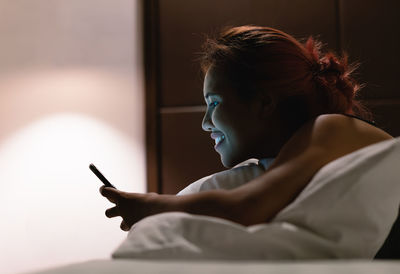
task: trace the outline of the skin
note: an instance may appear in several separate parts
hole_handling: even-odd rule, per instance
[[[203,93],[207,106],[207,110],[203,119],[202,129],[211,133],[224,136],[224,141],[217,146],[216,150],[220,155],[221,161],[225,167],[232,167],[250,158],[259,158],[274,157],[278,154],[279,150],[287,140],[285,137],[285,129],[274,111],[272,113],[268,98],[263,98],[260,94],[250,100],[239,97],[222,70],[211,68],[205,76]]]
[[[202,125],[204,130],[219,135],[224,134],[225,139],[215,150],[220,154],[222,163],[228,168],[249,158],[257,158],[276,157],[274,162],[265,173],[246,184],[232,190],[215,190],[180,196],[168,195],[129,193],[101,186],[100,193],[116,206],[105,211],[108,218],[122,216],[121,229],[127,231],[135,223],[148,216],[164,212],[179,211],[228,219],[246,226],[270,221],[277,213],[295,199],[319,169],[331,161],[369,145],[392,138],[389,134],[360,120],[337,114],[321,115],[305,124],[293,136],[287,136],[278,116],[271,109],[267,100],[261,96],[249,101],[238,98],[222,72],[210,68],[205,78],[203,92],[208,106]]]

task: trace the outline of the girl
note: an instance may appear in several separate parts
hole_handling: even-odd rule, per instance
[[[106,217],[122,216],[121,230],[129,230],[132,225],[147,216],[168,211],[178,211],[224,218],[247,226],[270,221],[282,209],[294,200],[319,169],[331,161],[369,145],[392,138],[391,136],[366,120],[370,115],[355,98],[360,87],[351,77],[352,68],[347,63],[347,57],[339,58],[332,53],[321,54],[319,43],[310,38],[304,45],[286,33],[272,28],[255,26],[240,26],[223,31],[216,39],[207,39],[201,61],[202,70],[205,74],[203,92],[207,107],[202,126],[215,141],[215,150],[220,155],[223,166],[232,167],[250,158],[262,159],[267,158],[276,158],[265,173],[241,186],[230,190],[218,189],[180,196],[168,195],[128,193],[101,186],[100,193],[116,205],[106,211]]]

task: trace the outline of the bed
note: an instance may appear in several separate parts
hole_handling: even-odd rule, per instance
[[[271,222],[249,226],[245,226],[223,219],[180,212],[169,212],[146,217],[132,227],[127,237],[112,254],[112,259],[83,262],[31,273],[43,274],[48,273],[177,273],[294,273],[400,273],[400,261],[378,259],[396,259],[400,257],[400,234],[398,214],[400,195],[400,170],[397,166],[400,158],[400,137],[369,146],[340,158],[323,167],[294,201],[276,215]],[[258,164],[246,163],[231,170],[206,177],[190,185],[178,195],[183,195],[214,188],[233,188],[262,173],[271,161],[264,163],[260,160]]]
[[[138,260],[129,260],[117,259],[115,260],[97,260],[78,263],[40,271],[32,272],[30,274],[87,274],[91,273],[102,274],[111,273],[116,274],[135,273],[158,274],[173,274],[180,273],[203,274],[212,274],[216,273],[225,274],[247,273],[252,274],[270,274],[268,273],[281,274],[308,274],[312,273],[325,274],[335,273],[368,274],[377,273],[396,274],[400,273],[400,262],[396,261],[380,261],[358,260],[322,261],[296,262],[277,262],[255,261],[236,262],[228,261],[184,261],[180,260],[170,261]]]

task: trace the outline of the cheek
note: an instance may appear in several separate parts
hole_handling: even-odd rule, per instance
[[[212,111],[212,112],[210,116],[211,120],[213,123],[217,128],[222,125],[224,124],[223,119],[223,115],[221,115],[221,110],[220,112],[219,106]]]
[[[232,114],[235,110],[233,108],[233,110],[229,108],[225,105],[218,105],[214,110],[212,114],[212,118],[219,123],[225,125],[230,125],[231,123],[232,118]]]

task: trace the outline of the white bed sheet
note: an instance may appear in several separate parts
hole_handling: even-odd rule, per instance
[[[73,264],[41,271],[31,272],[29,274],[90,274],[94,273],[99,274],[129,274],[135,273],[152,274],[175,274],[179,273],[202,274],[206,273],[209,274],[240,274],[244,273],[255,274],[294,274],[292,273],[301,274],[347,274],[345,273],[354,274],[396,274],[400,273],[400,261],[394,261],[341,260],[297,262],[279,262],[253,261],[238,262],[226,261],[184,261],[178,260],[174,261],[132,260],[117,259],[115,260],[97,260]]]
[[[177,212],[169,212],[148,217],[135,224],[131,229],[127,237],[113,254],[113,258],[150,259],[229,259],[234,261],[239,259],[250,260],[289,260],[360,259],[372,259],[385,240],[397,216],[400,198],[400,171],[398,164],[400,157],[400,137],[369,146],[335,160],[323,167],[294,201],[276,215],[271,222],[246,227],[223,219]],[[222,188],[227,185],[228,189],[246,182],[244,178],[262,173],[257,165],[250,165],[216,174],[199,183],[195,182],[186,193],[203,189]]]

